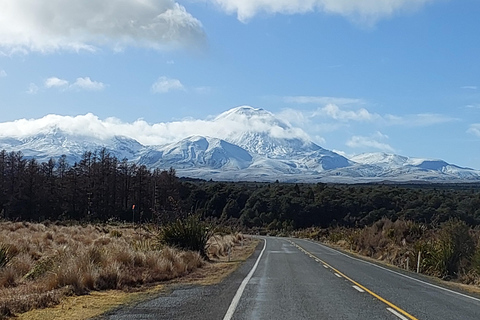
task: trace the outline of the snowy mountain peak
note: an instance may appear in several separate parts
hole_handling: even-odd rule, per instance
[[[320,147],[311,142],[307,134],[300,128],[296,128],[284,120],[280,119],[270,112],[263,109],[259,109],[248,106],[241,106],[228,110],[217,117],[213,120],[219,127],[218,136],[226,141],[239,146],[252,153],[260,155],[265,155],[274,158],[290,156],[302,152],[311,152],[320,149]]]
[[[263,131],[268,130],[271,126],[280,128],[284,130],[287,130],[291,128],[290,124],[280,119],[270,112],[260,108],[254,108],[250,106],[242,106],[233,108],[221,114],[214,119],[214,122],[220,123],[225,123],[232,122],[243,125],[247,129],[251,131]]]

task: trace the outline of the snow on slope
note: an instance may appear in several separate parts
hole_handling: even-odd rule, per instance
[[[22,138],[14,139],[15,143],[11,143],[12,139],[8,138],[0,138],[0,148],[10,151],[21,151],[26,158],[34,158],[41,162],[45,162],[52,158],[57,158],[63,155],[67,155],[67,160],[71,163],[79,161],[85,151],[96,151],[104,147],[112,154],[121,159],[126,158],[132,161],[138,160],[137,153],[144,147],[135,140],[125,137],[116,136],[112,138],[96,138],[91,135],[86,136],[74,135],[67,133],[55,126],[50,126],[42,129],[38,134]]]
[[[140,159],[140,163],[144,164],[150,167],[166,167],[170,166],[178,169],[207,167],[214,169],[243,169],[249,166],[252,161],[252,156],[245,150],[237,146],[216,138],[196,136],[192,136],[177,142],[163,146],[153,148]]]

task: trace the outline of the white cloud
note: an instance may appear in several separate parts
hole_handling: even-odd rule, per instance
[[[100,91],[104,89],[106,85],[101,82],[93,81],[89,77],[85,77],[83,78],[77,78],[75,82],[71,85],[72,88],[76,88],[84,90],[93,91]]]
[[[168,49],[183,46],[193,46],[202,45],[205,40],[205,35],[200,21],[193,17],[184,7],[173,0],[105,0],[101,1],[71,0],[50,0],[46,2],[35,0],[1,0],[0,31],[0,51],[5,53],[34,51],[43,52],[50,52],[58,50],[82,50],[95,51],[100,46],[107,46],[115,50],[120,50],[127,46],[145,47],[159,49]]]
[[[244,22],[262,12],[270,14],[292,14],[312,12],[317,11],[332,14],[337,14],[353,20],[371,24],[382,18],[388,17],[397,12],[407,10],[415,10],[430,2],[438,1],[440,0],[203,0],[214,3],[228,13],[236,13],[239,20]]]
[[[331,118],[335,120],[344,121],[371,121],[382,118],[378,115],[370,112],[364,108],[356,110],[343,110],[335,104],[329,104],[324,107],[317,110],[314,116],[318,115],[319,116],[326,116]]]
[[[71,83],[67,80],[56,77],[51,77],[46,79],[44,83],[45,88],[59,88],[72,89],[90,91],[99,91],[104,90],[106,86],[104,83],[90,80],[90,77],[81,77],[77,78],[75,82]]]
[[[346,145],[352,148],[367,149],[374,149],[383,151],[388,152],[395,152],[394,148],[393,148],[388,144],[382,141],[389,139],[388,137],[380,132],[376,132],[373,136],[353,136],[347,141]]]
[[[469,130],[468,128],[467,133],[469,133],[477,136],[480,137],[480,123],[478,123],[470,125]]]
[[[265,124],[262,116],[253,117],[248,122],[246,117],[240,116],[234,119],[230,118],[216,118],[204,120],[196,119],[186,119],[178,121],[151,124],[142,119],[137,120],[131,123],[127,123],[115,118],[100,119],[91,113],[85,115],[71,116],[49,115],[39,119],[22,119],[11,122],[0,123],[0,137],[13,137],[20,138],[50,130],[54,126],[70,134],[89,136],[93,135],[97,138],[104,139],[111,138],[117,135],[130,137],[145,145],[160,145],[173,142],[194,135],[199,135],[224,138],[248,130],[255,132],[267,132],[275,137],[288,138],[310,138],[301,128],[291,128],[283,122]]]
[[[30,83],[28,88],[26,92],[26,93],[31,94],[35,94],[37,93],[39,89],[37,85],[33,83]]]
[[[314,96],[287,96],[282,98],[286,103],[307,104],[316,104],[325,105],[329,104],[342,105],[353,104],[362,105],[366,103],[363,99],[344,98],[340,97],[336,97]]]
[[[0,69],[0,78],[6,77],[7,75],[7,74],[4,70]]]
[[[55,77],[51,77],[47,79],[46,79],[44,83],[45,88],[61,87],[65,87],[69,85],[69,82],[66,80]]]
[[[166,93],[175,90],[185,90],[185,89],[182,83],[178,79],[174,79],[163,76],[159,77],[157,81],[153,84],[151,88],[153,93]]]
[[[479,88],[476,86],[464,86],[462,87],[461,88],[461,89],[476,90]]]

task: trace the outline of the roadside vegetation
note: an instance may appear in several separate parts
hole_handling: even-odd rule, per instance
[[[436,227],[410,221],[400,220],[393,221],[387,218],[383,218],[371,225],[363,228],[351,228],[337,227],[325,229],[311,228],[296,231],[291,234],[298,237],[316,240],[365,256],[370,257],[407,270],[422,273],[445,280],[454,280],[461,283],[480,286],[480,228],[471,228],[463,221],[456,219],[452,219]]]
[[[49,307],[60,303],[66,296],[87,294],[92,291],[99,291],[112,289],[123,290],[134,290],[160,282],[184,276],[205,265],[209,257],[195,250],[190,250],[170,241],[164,234],[162,229],[152,226],[137,227],[117,225],[70,225],[58,223],[0,222],[0,318],[10,316],[37,308]],[[219,234],[206,241],[204,235],[196,240],[194,235],[189,238],[190,244],[198,241],[205,245],[213,258],[226,255],[225,251],[215,250],[213,245],[206,245],[210,239],[224,247],[233,247],[245,238],[240,234],[224,236]]]

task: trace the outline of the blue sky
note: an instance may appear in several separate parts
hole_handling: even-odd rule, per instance
[[[175,135],[190,134],[194,123],[205,125],[205,121],[233,107],[247,105],[265,109],[301,128],[319,145],[348,155],[381,151],[414,157],[439,158],[458,165],[480,169],[480,18],[480,3],[476,0],[202,0],[120,0],[114,1],[54,0],[41,4],[34,0],[0,0],[0,120],[3,132],[27,132],[35,121],[49,122],[47,115],[69,116],[70,121],[95,121],[109,128],[127,128],[133,137],[139,126],[153,135],[157,127],[167,127],[172,121],[176,123]]]

